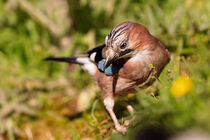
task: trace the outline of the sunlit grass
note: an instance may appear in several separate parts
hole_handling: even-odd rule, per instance
[[[134,0],[126,0],[122,2],[113,0],[111,5],[105,1],[83,1],[79,4],[72,5],[71,1],[69,1],[71,12],[76,14],[70,15],[71,25],[66,26],[68,20],[62,25],[57,16],[53,20],[65,29],[64,33],[65,37],[60,39],[55,37],[36,20],[20,8],[16,8],[4,1],[0,1],[0,78],[0,121],[5,123],[0,124],[0,138],[8,137],[11,138],[28,139],[32,138],[40,140],[45,139],[80,139],[84,138],[103,139],[115,138],[119,139],[120,135],[115,132],[113,124],[109,116],[106,112],[101,102],[95,100],[100,98],[100,91],[93,86],[93,79],[79,67],[69,66],[65,64],[59,64],[44,62],[43,58],[50,56],[60,56],[77,55],[98,44],[102,44],[106,35],[114,25],[126,20],[135,21],[144,25],[149,29],[151,33],[164,42],[171,52],[171,61],[164,70],[160,77],[160,82],[156,81],[152,88],[146,89],[141,89],[135,97],[136,99],[135,104],[131,101],[136,111],[136,119],[133,123],[126,136],[121,137],[127,139],[135,136],[136,132],[146,127],[153,126],[161,126],[165,127],[174,133],[193,128],[198,128],[210,132],[210,112],[208,107],[210,106],[210,73],[209,69],[210,63],[210,19],[209,15],[210,11],[210,0],[199,1],[187,0],[168,0],[163,2],[156,0],[150,0],[143,2],[138,2]],[[83,96],[88,99],[84,110],[78,110],[78,98]],[[118,117],[123,116],[130,117],[126,111],[121,109],[120,100],[115,110],[120,112]],[[176,79],[182,75],[190,77],[190,81],[185,79],[179,80],[173,84]],[[37,9],[41,8],[37,5],[42,5],[42,1],[31,1]],[[180,94],[179,84],[184,84],[185,90]],[[177,98],[173,96],[181,96],[183,97]],[[121,122],[126,118],[120,118]]]

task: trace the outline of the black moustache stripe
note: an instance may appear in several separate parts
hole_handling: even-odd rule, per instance
[[[135,50],[131,49],[127,49],[127,50],[120,52],[120,56],[126,55],[127,54]]]

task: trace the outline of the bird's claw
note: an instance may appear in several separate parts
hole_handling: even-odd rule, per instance
[[[130,120],[125,120],[124,125],[126,127],[128,127],[130,124]]]
[[[127,132],[127,128],[128,128],[130,124],[133,119],[129,120],[125,120],[123,125],[119,125],[115,126],[116,130],[119,132],[123,133]]]
[[[119,125],[115,126],[115,127],[118,132],[125,133],[127,132],[127,127],[123,125]]]

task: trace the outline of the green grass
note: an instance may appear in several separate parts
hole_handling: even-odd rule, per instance
[[[118,1],[112,0],[108,2],[101,0],[85,1],[77,2],[72,4],[73,1],[67,0],[68,7],[57,8],[52,6],[43,6],[43,1],[35,1],[31,0],[32,5],[50,18],[62,31],[62,37],[56,37],[42,24],[28,13],[13,3],[8,1],[0,1],[0,78],[0,121],[5,123],[0,123],[0,138],[17,139],[27,139],[31,137],[39,140],[46,139],[71,139],[78,140],[83,138],[104,139],[128,139],[131,137],[135,137],[138,132],[149,127],[160,127],[167,128],[171,133],[176,133],[195,128],[210,132],[210,112],[208,108],[210,104],[210,74],[209,70],[210,62],[210,0],[199,1],[187,0],[167,0],[163,1],[153,0],[144,1],[130,0]],[[136,119],[133,123],[127,134],[124,136],[115,132],[113,124],[100,99],[101,91],[95,87],[93,78],[83,71],[79,67],[69,66],[62,64],[44,62],[43,58],[50,56],[66,56],[78,54],[87,50],[96,45],[104,43],[104,39],[106,35],[115,25],[126,20],[135,21],[144,25],[148,28],[151,33],[164,42],[171,53],[171,61],[164,70],[160,77],[161,82],[155,82],[151,89],[142,89],[133,97],[128,101],[133,104],[136,111]],[[194,87],[191,92],[181,98],[176,98],[170,93],[171,84],[175,79],[183,74],[188,76],[192,79]],[[131,117],[121,104],[117,101],[116,109],[119,113],[120,121]],[[64,14],[59,15],[59,9],[66,10],[67,16]],[[151,92],[159,93],[157,97],[150,96]],[[83,98],[87,99],[83,106],[79,103],[83,102]],[[64,23],[60,22],[61,18]]]

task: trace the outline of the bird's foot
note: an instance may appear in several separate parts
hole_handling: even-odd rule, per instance
[[[129,127],[131,121],[129,120],[125,120],[124,125],[122,126]]]
[[[133,118],[129,120],[125,120],[123,125],[117,124],[119,125],[115,125],[115,127],[117,131],[122,133],[125,134],[126,133],[128,128],[134,119],[135,118]]]
[[[127,130],[132,120],[125,120],[123,125],[119,125],[115,126],[116,130],[119,132],[123,133],[127,132]]]
[[[123,125],[119,125],[115,126],[116,130],[119,132],[123,133],[127,132],[127,130],[133,120],[133,119],[129,120],[125,120]]]
[[[133,118],[129,120],[125,120],[123,126],[127,127],[127,129],[134,120],[135,120],[135,115]]]
[[[125,133],[127,132],[127,127],[123,125],[119,125],[115,126],[115,127],[118,132]]]

